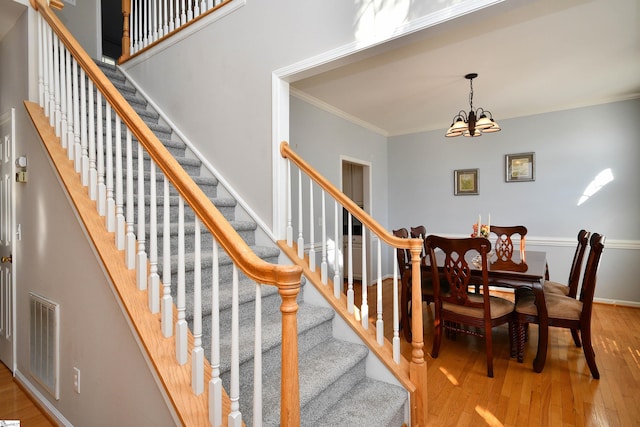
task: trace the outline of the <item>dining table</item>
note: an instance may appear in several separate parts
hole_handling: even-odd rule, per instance
[[[525,249],[521,251],[513,251],[508,257],[500,256],[493,251],[488,254],[488,271],[489,285],[495,287],[504,287],[516,290],[524,288],[532,291],[534,295],[538,312],[539,327],[537,353],[533,363],[533,370],[538,373],[542,371],[545,365],[548,343],[548,315],[546,307],[544,292],[544,281],[548,274],[546,252],[540,251],[530,251]],[[466,260],[471,269],[472,283],[474,278],[481,279],[481,264],[474,259],[473,253],[468,253]],[[436,260],[441,267],[444,262],[444,253],[436,251]],[[430,270],[428,257],[423,257],[422,267]]]

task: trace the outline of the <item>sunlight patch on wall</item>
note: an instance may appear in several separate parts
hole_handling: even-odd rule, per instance
[[[355,33],[356,39],[362,41],[376,39],[384,39],[395,33],[399,27],[408,22],[408,15],[410,4],[410,0],[366,0],[361,2],[358,18],[357,28]]]
[[[607,168],[599,173],[589,184],[583,193],[577,204],[579,206],[586,202],[588,199],[596,193],[608,183],[614,180],[613,174],[611,169]]]

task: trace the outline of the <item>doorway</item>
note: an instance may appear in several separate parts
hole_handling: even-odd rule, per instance
[[[353,159],[346,158],[342,158],[342,191],[346,195],[355,203],[366,212],[370,214],[370,174],[371,168],[370,164]],[[354,217],[352,217],[351,241],[353,278],[357,280],[363,280],[363,263],[367,267],[365,273],[368,282],[371,278],[370,253],[370,242],[365,238],[365,243],[364,248],[362,243],[364,230],[362,224]],[[349,273],[348,254],[348,212],[343,210],[343,275],[346,279]],[[362,256],[364,249],[365,259]]]

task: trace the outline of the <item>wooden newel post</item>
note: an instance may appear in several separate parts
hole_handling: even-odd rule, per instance
[[[125,61],[130,57],[130,38],[129,19],[131,8],[131,0],[122,0],[123,27],[122,47],[122,51],[121,56],[117,62],[121,63]]]
[[[299,369],[298,364],[298,347],[297,314],[298,310],[297,297],[300,291],[300,281],[297,284],[285,286],[279,288],[279,293],[282,299],[281,309],[282,315],[282,360],[281,383],[281,408],[280,425],[284,427],[300,425]]]
[[[410,378],[416,389],[411,398],[411,412],[412,426],[425,426],[427,418],[427,368],[424,356],[424,342],[422,304],[421,271],[421,263],[422,241],[419,246],[411,247],[412,279],[412,299],[411,303],[412,313],[411,319],[412,341],[412,350],[410,366]]]

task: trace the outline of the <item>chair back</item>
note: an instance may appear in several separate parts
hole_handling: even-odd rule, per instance
[[[426,228],[424,225],[420,225],[416,227],[411,227],[410,232],[411,237],[414,238],[419,238],[423,240],[423,247],[421,255],[421,260],[426,254],[426,248],[424,244],[424,242],[427,236],[426,232]]]
[[[402,249],[398,248],[396,251],[396,255],[398,266],[399,272],[399,276],[402,277],[403,272],[408,269],[411,269],[411,255],[409,249]],[[401,228],[396,230],[392,230],[393,235],[397,237],[404,238],[409,238],[409,231],[405,228]]]
[[[497,238],[494,248],[499,260],[507,261],[511,259],[513,254],[513,235],[520,235],[520,251],[524,252],[526,244],[526,240],[527,228],[524,226],[502,226],[490,225],[490,233],[496,234]]]
[[[589,237],[591,233],[583,229],[579,231],[577,238],[577,245],[570,271],[568,280],[569,292],[568,296],[576,299],[580,276],[584,258],[589,241]]]
[[[605,236],[596,233],[592,233],[589,244],[590,246],[590,250],[585,267],[580,295],[580,300],[583,304],[581,316],[581,321],[585,324],[589,324],[591,313],[597,278],[597,273],[602,253],[604,248]]]
[[[472,301],[468,297],[468,288],[470,284],[478,284],[477,280],[471,281],[471,273],[473,268],[469,263],[474,256],[479,254],[481,259],[479,266],[482,271],[482,279],[481,283],[484,289],[488,289],[488,253],[492,247],[488,239],[480,237],[468,238],[447,238],[431,235],[426,238],[425,244],[428,250],[429,262],[431,266],[439,265],[443,268],[431,268],[435,301],[438,306],[443,302],[478,308],[489,307],[489,292],[484,292],[483,302]],[[446,281],[449,286],[450,290],[447,294],[440,292],[443,285],[440,280]],[[438,263],[436,259],[436,250],[440,250],[444,257],[444,262]],[[489,321],[490,315],[489,310],[485,310],[485,316]]]

